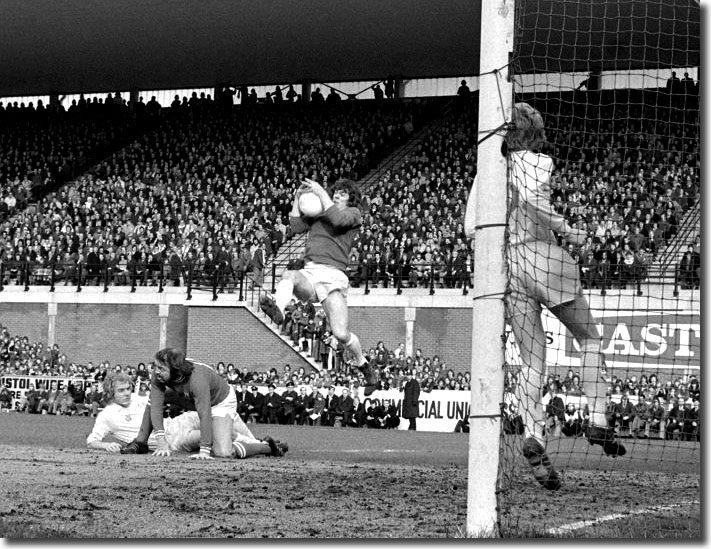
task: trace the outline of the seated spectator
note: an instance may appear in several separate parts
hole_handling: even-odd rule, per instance
[[[12,405],[12,396],[9,391],[7,387],[3,385],[0,388],[0,412],[10,412]]]
[[[691,441],[699,440],[699,423],[700,419],[699,410],[699,401],[697,400],[688,399],[684,404],[684,409],[682,415],[683,426],[682,429],[682,440]]]
[[[55,414],[60,415],[72,415],[75,408],[74,398],[72,394],[74,387],[72,383],[69,383],[67,387],[59,391],[56,402],[58,403]]]
[[[611,427],[617,428],[619,433],[625,433],[630,434],[631,423],[634,419],[635,414],[634,411],[634,407],[630,401],[628,396],[624,393],[619,403],[615,404],[611,423]]]
[[[666,416],[665,440],[679,439],[682,433],[684,423],[683,416],[683,408],[678,398],[674,398],[671,402],[671,407]]]
[[[248,420],[255,423],[262,423],[267,422],[264,407],[264,395],[260,394],[257,388],[259,387],[252,385],[249,393],[245,395],[245,401],[244,412],[246,419],[245,424]]]
[[[273,383],[268,386],[268,393],[263,398],[263,421],[267,423],[274,424],[280,423],[280,418],[283,418],[282,396],[275,392],[276,387]]]
[[[348,388],[344,388],[340,398],[338,401],[337,416],[341,418],[341,426],[346,427],[351,421],[356,410],[353,397],[350,396],[350,391]]]
[[[385,409],[382,405],[378,404],[369,406],[366,411],[366,423],[367,427],[374,429],[384,429],[386,420],[384,415],[386,414]]]
[[[634,438],[648,438],[648,433],[651,426],[653,411],[653,406],[651,397],[640,397],[638,402],[634,409],[633,420],[631,426],[631,433]]]
[[[564,414],[564,420],[561,429],[562,434],[568,437],[579,437],[583,432],[583,427],[584,419],[580,410],[576,408],[575,403],[567,403]]]
[[[549,398],[546,407],[546,432],[552,434],[550,435],[556,437],[560,436],[561,428],[565,419],[565,405],[563,399],[560,395],[557,382],[553,382],[548,385]]]
[[[353,427],[361,428],[365,425],[366,417],[366,412],[364,403],[359,400],[361,399],[357,396],[353,396],[353,403],[354,413],[351,415],[349,420],[345,424],[346,426]]]
[[[518,407],[514,402],[510,402],[509,405],[504,407],[503,430],[505,434],[512,434],[521,435],[524,431],[524,426],[523,419],[519,411]],[[467,430],[469,421],[467,417]]]

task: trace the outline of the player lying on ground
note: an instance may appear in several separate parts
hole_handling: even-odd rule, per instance
[[[361,198],[360,191],[353,181],[341,178],[331,186],[332,196],[317,182],[307,179],[296,192],[290,214],[290,227],[293,234],[309,231],[305,249],[304,268],[297,270],[287,270],[283,273],[273,298],[265,294],[260,297],[260,308],[278,325],[282,324],[286,307],[294,295],[303,302],[321,302],[334,337],[355,357],[356,365],[364,375],[366,383],[364,390],[366,396],[370,395],[377,387],[378,380],[374,370],[363,355],[359,338],[348,329],[348,308],[346,299],[350,281],[346,273],[350,252],[362,221],[359,205]],[[299,207],[299,197],[306,192],[314,192],[321,201],[323,212],[314,218],[302,217]]]
[[[565,241],[577,245],[584,243],[588,232],[573,227],[550,206],[550,178],[554,167],[552,158],[540,152],[546,140],[542,115],[527,103],[517,103],[512,110],[512,124],[505,137],[501,152],[507,157],[510,191],[508,256],[510,273],[510,287],[506,297],[506,314],[520,351],[522,365],[517,387],[519,400],[526,411],[523,450],[537,480],[544,487],[556,491],[560,486],[560,479],[545,451],[545,411],[541,403],[541,392],[544,382],[546,341],[541,314],[543,305],[564,324],[579,343],[582,353],[582,380],[585,393],[593,405],[587,437],[590,444],[601,445],[606,455],[619,456],[626,454],[625,448],[615,440],[614,430],[608,428],[605,414],[607,403],[607,382],[600,335],[581,287],[578,268],[571,256],[558,244],[553,230]],[[474,186],[470,192],[465,215],[465,234],[474,237],[476,225],[475,213],[476,199]]]
[[[98,415],[91,433],[86,440],[89,449],[117,452],[121,451],[134,442],[139,433],[144,414],[148,408],[147,400],[139,399],[132,399],[131,382],[127,374],[121,373],[108,375],[104,382],[104,393],[106,400],[106,406]],[[171,451],[182,452],[193,452],[199,450],[200,437],[199,418],[196,412],[190,411],[165,420],[165,437]],[[234,457],[243,458],[259,454],[282,455],[286,445],[277,445],[276,452],[270,442],[258,440],[254,437],[248,437],[235,430],[233,434]],[[144,453],[157,448],[157,441],[155,435],[148,438]]]
[[[156,364],[152,375],[149,405],[143,414],[140,428],[134,440],[124,449],[122,453],[147,453],[152,430],[156,441],[155,456],[169,456],[173,450],[167,437],[167,430],[164,425],[163,411],[167,391],[171,391],[183,397],[196,411],[192,418],[194,427],[190,442],[200,451],[194,458],[207,459],[214,457],[246,457],[233,442],[252,444],[256,439],[236,413],[236,396],[232,387],[209,366],[186,359],[182,351],[170,347],[157,352],[155,356]],[[279,455],[281,450],[273,440],[266,438],[266,442],[274,455]]]

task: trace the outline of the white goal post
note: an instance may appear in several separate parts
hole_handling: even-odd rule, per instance
[[[500,403],[503,399],[504,377],[504,294],[506,287],[506,263],[504,245],[505,227],[507,216],[507,160],[501,155],[502,131],[495,131],[511,118],[512,89],[508,66],[514,38],[514,0],[482,0],[480,43],[477,183],[471,191],[476,193],[476,224],[474,243],[473,315],[471,371],[471,402],[468,468],[467,537],[493,537],[498,535],[497,485],[501,430]]]

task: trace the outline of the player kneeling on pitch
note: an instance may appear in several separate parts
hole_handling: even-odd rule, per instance
[[[510,287],[506,294],[506,314],[519,348],[522,366],[517,390],[525,411],[523,453],[531,466],[538,482],[547,489],[556,490],[561,486],[560,479],[545,451],[545,411],[541,403],[541,392],[544,382],[546,339],[541,315],[543,305],[563,323],[577,340],[582,351],[582,383],[589,402],[593,403],[587,437],[590,444],[602,446],[605,453],[614,457],[624,455],[627,451],[615,438],[614,430],[608,428],[606,418],[608,385],[600,335],[581,287],[578,267],[567,251],[558,245],[554,231],[569,243],[580,245],[585,242],[587,231],[574,228],[551,207],[550,180],[554,166],[552,158],[540,152],[546,141],[542,115],[527,103],[516,103],[512,111],[512,121],[502,144],[502,153],[508,158],[510,191],[508,257],[510,272]],[[465,217],[465,234],[472,238],[476,230],[476,187],[472,187],[469,197]]]
[[[306,179],[296,192],[290,214],[290,229],[293,234],[309,231],[304,258],[304,269],[284,271],[273,298],[265,294],[260,297],[260,308],[278,325],[282,324],[286,307],[294,295],[302,301],[322,304],[333,335],[355,358],[356,365],[365,377],[364,395],[369,396],[377,389],[378,379],[374,370],[363,355],[359,338],[348,329],[348,308],[346,298],[350,282],[346,273],[350,258],[350,252],[363,220],[359,207],[361,195],[356,183],[348,179],[339,179],[331,186],[332,197],[318,182]],[[313,192],[320,199],[323,212],[314,217],[303,217],[299,204],[300,195]]]
[[[194,411],[185,412],[173,418],[166,418],[163,440],[161,441],[156,433],[150,435],[151,407],[146,400],[132,399],[131,382],[127,374],[120,373],[108,375],[104,382],[105,407],[98,415],[91,433],[87,439],[87,448],[112,452],[131,453],[147,453],[151,450],[157,451],[162,442],[167,446],[168,455],[172,452],[193,452],[200,449],[201,437],[201,422],[198,413]],[[270,440],[257,440],[246,427],[242,428],[235,422],[231,435],[231,452],[223,457],[245,458],[254,455],[263,454],[281,456],[289,448],[284,444]],[[146,419],[149,427],[145,427]]]

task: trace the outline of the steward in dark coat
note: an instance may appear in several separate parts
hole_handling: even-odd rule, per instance
[[[411,372],[409,370],[406,375],[407,382],[404,387],[404,395],[402,403],[402,417],[409,420],[409,430],[416,430],[416,420],[419,415],[419,404],[420,386],[417,380],[413,377]]]

